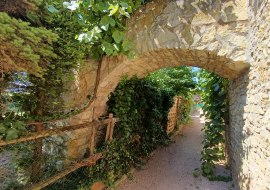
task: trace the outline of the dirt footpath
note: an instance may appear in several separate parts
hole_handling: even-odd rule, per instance
[[[211,182],[206,178],[200,176],[196,178],[193,175],[193,171],[201,166],[200,159],[200,152],[202,147],[202,143],[203,136],[201,130],[202,125],[199,118],[198,114],[192,117],[193,121],[189,126],[185,126],[182,130],[180,135],[175,138],[175,142],[168,147],[162,148],[156,151],[153,156],[143,168],[143,169],[135,172],[132,179],[124,182],[116,189],[123,190],[233,190],[233,186],[231,182],[227,183],[223,182]],[[223,169],[218,173],[223,172]]]

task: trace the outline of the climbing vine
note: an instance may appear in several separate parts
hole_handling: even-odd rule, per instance
[[[131,56],[132,50],[131,52],[132,43],[125,37],[124,33],[126,28],[125,23],[127,18],[129,18],[133,11],[137,9],[142,3],[140,0],[120,0],[122,1],[114,0],[103,0],[99,1],[91,0],[83,0],[67,2],[67,1],[56,1],[47,0],[48,4],[47,7],[48,11],[55,15],[55,16],[50,19],[55,20],[55,17],[59,17],[63,12],[67,12],[68,16],[66,15],[71,21],[73,25],[76,25],[80,27],[76,30],[77,34],[73,37],[81,42],[85,44],[89,47],[91,57],[98,59],[102,55],[114,56],[122,53]]]
[[[115,135],[115,140],[110,144],[106,146],[106,157],[91,171],[96,174],[103,175],[98,177],[108,183],[107,185],[111,186],[116,179],[129,172],[132,167],[141,165],[141,159],[148,156],[159,145],[164,145],[168,143],[169,139],[166,132],[167,116],[169,110],[173,103],[173,93],[162,89],[158,89],[154,84],[146,80],[141,80],[133,77],[131,80],[124,80],[119,84],[114,93],[112,93],[108,102],[110,112],[114,113],[120,120],[120,121],[116,128]]]
[[[205,124],[203,130],[205,135],[204,135],[202,155],[202,171],[204,176],[208,177],[209,180],[220,180],[225,181],[230,180],[230,176],[220,176],[214,174],[215,163],[225,159],[225,133],[226,125],[228,125],[228,95],[227,91],[228,87],[228,80],[227,80],[216,75],[202,70],[199,74],[199,78],[201,82],[200,85],[202,91],[201,95],[203,103],[204,104],[202,108],[206,119]]]
[[[184,124],[188,124],[191,120],[190,114],[191,114],[192,109],[193,101],[191,96],[187,97],[181,96],[181,102],[180,102],[178,110],[179,110],[179,115],[178,122],[179,120],[179,125]]]

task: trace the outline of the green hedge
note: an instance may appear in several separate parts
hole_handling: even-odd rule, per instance
[[[158,145],[164,145],[168,143],[169,139],[166,132],[167,117],[169,109],[173,104],[173,98],[174,94],[172,92],[156,88],[154,83],[146,80],[142,80],[134,77],[129,80],[123,80],[117,87],[115,91],[111,94],[108,102],[109,110],[121,120],[117,125],[112,143],[105,146],[106,154],[105,158],[100,161],[91,171],[93,176],[96,176],[100,180],[104,181],[107,185],[112,186],[115,180],[124,174],[128,173],[132,167],[140,166],[143,158],[148,156],[152,151],[156,149]]]

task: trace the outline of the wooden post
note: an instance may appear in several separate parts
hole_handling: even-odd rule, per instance
[[[111,119],[113,117],[110,113],[109,115],[109,120],[107,126],[106,133],[105,142],[108,142],[110,137],[111,127],[111,122],[112,124]]]
[[[177,97],[177,102],[176,107],[177,105],[176,110],[176,121],[175,125],[177,128],[178,130],[179,125],[178,127],[179,121],[179,114],[180,116],[179,109],[180,101],[180,97]]]
[[[4,67],[3,63],[0,62],[0,75],[1,73],[0,81],[4,81]]]
[[[110,131],[109,142],[112,141],[113,137],[113,133],[115,124],[115,121],[113,117],[113,114],[111,114],[113,113],[109,114],[110,123],[109,121],[110,125],[109,123],[110,127]]]
[[[33,182],[38,182],[40,179],[42,172],[42,138],[35,140],[35,146],[33,158],[32,172],[31,175],[32,175],[31,178]],[[37,134],[43,131],[44,129],[43,123],[38,123],[36,124],[35,125]]]
[[[1,81],[0,86],[0,108],[1,112],[2,112],[4,113],[6,109],[5,110],[6,106],[4,105],[4,101],[2,101],[2,96],[1,98],[2,94],[3,90],[4,92],[4,67],[3,63],[0,62],[0,83]]]
[[[90,156],[93,156],[94,154],[95,145],[95,141],[96,127],[98,125],[94,124],[94,126],[92,128],[92,132],[90,142]]]
[[[93,107],[93,111],[92,120],[93,122],[95,118],[94,114],[95,116],[95,107]]]

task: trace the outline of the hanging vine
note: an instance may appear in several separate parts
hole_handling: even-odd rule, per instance
[[[205,124],[203,130],[204,132],[203,149],[201,153],[202,157],[202,169],[203,175],[207,177],[210,180],[216,180],[227,181],[232,178],[229,176],[225,176],[215,175],[214,171],[215,165],[218,161],[225,160],[225,133],[226,125],[228,125],[228,80],[220,77],[212,73],[209,73],[205,71],[201,71],[199,74],[199,78],[201,82],[200,86],[202,93],[201,93],[203,104],[204,104],[202,108],[204,112],[206,119]]]

